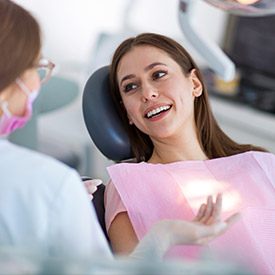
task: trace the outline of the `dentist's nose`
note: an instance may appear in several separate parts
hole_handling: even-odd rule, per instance
[[[144,86],[143,84],[142,91],[142,98],[143,102],[147,102],[147,101],[156,99],[159,95],[158,90],[154,86],[149,84],[145,84]]]

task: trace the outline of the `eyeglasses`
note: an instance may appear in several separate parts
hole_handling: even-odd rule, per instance
[[[37,66],[37,71],[39,75],[41,84],[43,84],[47,82],[50,78],[53,70],[55,66],[55,64],[49,60],[45,58],[41,58]]]

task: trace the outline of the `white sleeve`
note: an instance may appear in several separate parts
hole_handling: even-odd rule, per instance
[[[49,217],[50,225],[50,234],[49,239],[51,256],[63,255],[68,258],[78,259],[86,259],[96,255],[100,255],[107,258],[112,258],[112,254],[97,219],[94,208],[84,187],[77,173],[72,170],[70,170],[63,182],[59,191],[56,195],[50,213],[51,217]]]

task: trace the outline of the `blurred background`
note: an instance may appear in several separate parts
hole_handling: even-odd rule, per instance
[[[232,81],[226,83],[208,69],[208,64],[196,51],[185,37],[180,28],[178,17],[179,0],[131,0],[76,0],[16,0],[16,2],[31,11],[41,24],[43,35],[43,55],[53,61],[57,66],[53,77],[43,88],[35,106],[35,115],[26,127],[15,132],[10,138],[14,142],[50,155],[77,169],[81,175],[107,180],[106,166],[113,164],[97,150],[89,136],[84,123],[82,112],[82,94],[85,83],[93,71],[102,66],[109,64],[114,50],[119,43],[126,38],[142,32],[155,32],[170,36],[184,45],[204,71],[205,76],[209,89],[213,110],[220,124],[229,136],[242,143],[251,143],[262,146],[275,153],[275,66],[273,66],[275,58],[275,20],[274,16],[259,18],[241,18],[230,15],[202,1],[194,0],[196,4],[192,16],[192,23],[201,35],[220,45],[236,64],[238,69],[236,76]]]

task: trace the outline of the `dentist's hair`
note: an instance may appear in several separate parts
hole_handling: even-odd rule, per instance
[[[16,78],[22,74],[26,70],[34,66],[38,58],[41,48],[41,43],[40,28],[38,23],[34,17],[26,10],[10,0],[0,0],[0,92],[14,82]]]
[[[125,54],[131,51],[134,47],[145,46],[152,46],[166,52],[181,68],[184,75],[187,76],[194,68],[198,78],[201,82],[203,91],[201,96],[195,98],[194,105],[194,114],[198,140],[203,150],[209,159],[228,156],[252,150],[261,151],[266,151],[262,148],[247,144],[238,144],[228,137],[221,129],[218,125],[213,115],[209,102],[207,89],[204,83],[202,75],[197,65],[187,51],[178,43],[172,39],[159,34],[149,33],[144,33],[134,37],[127,39],[120,44],[114,53],[110,69],[110,81],[111,93],[118,112],[121,118],[124,127],[128,134],[130,141],[133,154],[137,161],[146,161],[151,157],[153,150],[153,144],[149,136],[141,131],[133,125],[129,125],[127,113],[122,102],[117,79],[117,71],[119,63]]]

